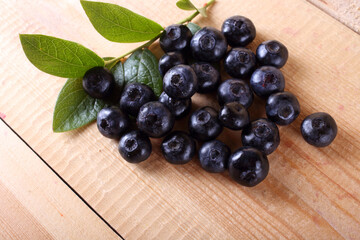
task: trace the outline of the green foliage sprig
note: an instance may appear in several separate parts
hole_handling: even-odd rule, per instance
[[[94,99],[87,95],[82,86],[82,78],[87,71],[94,67],[105,67],[113,72],[116,84],[120,88],[128,82],[138,82],[149,85],[159,97],[162,91],[162,79],[158,69],[158,60],[147,48],[159,38],[164,30],[161,25],[147,18],[115,4],[80,0],[81,4],[94,28],[107,40],[121,43],[146,42],[138,47],[118,57],[102,58],[89,49],[77,43],[49,36],[36,34],[20,34],[20,40],[25,54],[31,63],[43,72],[60,77],[69,78],[60,92],[57,99],[53,116],[53,132],[64,132],[79,128],[95,120],[98,112],[109,103],[102,100]],[[206,16],[206,8],[216,1],[211,0],[199,9],[189,0],[179,0],[176,4],[182,10],[195,10],[190,16],[178,22],[180,24],[186,24],[193,33],[199,30],[199,26],[190,22],[199,14]],[[131,55],[123,64],[121,60],[131,54]]]

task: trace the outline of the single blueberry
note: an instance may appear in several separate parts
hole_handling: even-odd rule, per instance
[[[135,130],[130,132],[123,135],[120,140],[118,149],[122,157],[127,161],[131,163],[138,163],[148,159],[152,151],[152,146],[149,137],[137,130]]]
[[[180,119],[184,117],[190,112],[192,104],[192,102],[191,98],[181,99],[174,99],[170,97],[164,92],[160,95],[159,100],[159,102],[163,103],[164,105],[168,107],[172,114],[174,115],[175,119]]]
[[[226,38],[229,45],[233,47],[243,47],[247,45],[252,42],[255,38],[256,34],[256,30],[254,25],[251,20],[245,17],[241,16],[233,16],[225,20],[222,26],[222,32]]]
[[[319,147],[325,147],[332,143],[335,138],[337,134],[337,125],[334,119],[327,113],[322,112],[318,112],[310,115],[306,117],[303,121],[301,125],[301,132],[303,137],[306,142],[314,146]]]
[[[195,34],[191,40],[190,45],[191,51],[194,58],[200,61],[211,62],[218,62],[223,58],[226,53],[227,47],[227,43],[226,39],[222,33],[218,30],[212,27],[204,27]]]
[[[266,114],[269,120],[279,125],[288,125],[296,119],[300,113],[300,105],[295,95],[289,92],[278,92],[280,93],[275,93],[269,96],[266,103]]]
[[[177,65],[169,70],[165,75],[163,79],[163,88],[166,93],[171,97],[175,99],[180,99],[189,98],[194,95],[198,88],[198,84],[197,77],[194,71],[190,66],[184,65]]]
[[[250,50],[246,48],[232,48],[226,55],[224,61],[224,68],[227,73],[231,76],[237,78],[246,78],[250,76],[253,72],[255,70],[256,64],[256,57],[254,53]]]
[[[189,46],[192,36],[192,34],[188,27],[184,25],[180,24],[174,24],[165,28],[160,38],[160,46],[163,50],[164,52],[183,51],[183,52],[187,50]]]
[[[100,133],[106,137],[115,139],[120,138],[120,137],[124,132],[128,130],[130,123],[128,116],[121,111],[118,107],[113,106],[113,107],[104,108],[98,112],[97,117],[97,126]]]
[[[223,128],[217,116],[218,114],[217,112],[214,108],[207,106],[199,109],[192,113],[189,120],[189,131],[192,136],[197,139],[202,141],[206,141],[214,139],[222,132]]]
[[[227,169],[228,165],[228,160],[231,152],[229,147],[225,144],[222,142],[218,140],[214,140],[206,142],[202,145],[202,146],[199,151],[199,158],[202,168],[209,172],[214,173],[218,173],[223,172]]]
[[[210,64],[208,63],[203,62],[199,62],[191,65],[197,76],[198,82],[198,92],[201,93],[209,93],[215,91],[220,83],[221,80],[219,71]]]
[[[253,95],[252,91],[249,86],[245,81],[237,79],[229,79],[221,83],[218,89],[218,100],[220,105],[223,105],[229,102],[238,102],[242,104],[245,108],[249,108],[251,105],[253,101]]]
[[[186,61],[182,53],[180,52],[167,52],[169,53],[165,53],[159,60],[158,66],[161,75],[164,76],[168,70],[177,65],[184,64],[186,63]]]
[[[255,186],[264,180],[268,174],[269,170],[269,163],[266,155],[261,152],[255,148],[249,147],[241,147],[232,154],[229,159],[229,174],[231,178],[240,184],[247,187],[251,187]]]
[[[278,146],[280,142],[280,137],[278,128],[275,123],[272,122],[267,119],[259,119],[254,121],[253,121],[243,129],[241,137],[242,137],[242,142],[243,146],[250,146],[258,149],[267,155],[268,155],[275,151]]]
[[[244,128],[248,123],[249,125],[250,119],[249,114],[245,107],[240,103],[236,102],[229,102],[231,103],[227,103],[223,106],[222,107],[219,112],[219,119],[221,123],[223,126],[233,130],[240,130]]]
[[[94,67],[86,72],[84,76],[82,81],[83,87],[85,91],[90,96],[94,98],[102,99],[108,97],[111,93],[114,83],[114,77],[112,73],[103,67]]]
[[[268,65],[273,66],[279,68],[283,67],[287,61],[288,57],[288,52],[287,48],[283,44],[278,41],[274,40],[270,40],[262,43],[257,47],[256,54],[257,59],[260,65]]]
[[[173,164],[185,164],[189,162],[194,156],[196,152],[196,145],[195,140],[186,133],[181,131],[176,131],[169,134],[169,135],[165,137],[161,145],[161,148],[163,155],[167,161]]]
[[[254,72],[251,77],[250,81],[250,85],[256,95],[262,98],[266,98],[272,94],[277,92],[281,92],[284,91],[285,86],[285,82],[284,77],[281,71],[278,69],[274,67],[270,66],[263,66],[254,71]]]
[[[159,102],[149,102],[143,105],[140,109],[137,118],[137,122],[138,128],[150,137],[155,138],[159,138],[164,136],[171,131],[174,125],[174,117],[168,108],[163,104]]]

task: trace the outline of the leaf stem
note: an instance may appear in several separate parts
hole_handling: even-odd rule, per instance
[[[152,39],[136,48],[116,58],[106,61],[105,62],[105,66],[110,66],[109,69],[109,70],[119,62],[120,60],[136,51],[148,47],[154,42],[161,36],[161,33],[160,33]]]
[[[193,13],[193,14],[186,18],[178,22],[177,24],[183,24],[191,21],[198,15],[199,15],[200,12],[198,10]],[[205,4],[203,8],[206,10],[207,8],[215,2],[215,0],[211,0]]]
[[[133,53],[138,50],[148,47],[153,43],[161,36],[162,32],[156,36],[152,39],[136,48],[116,58],[106,61],[105,62],[105,66],[109,66],[109,70],[114,66],[122,59],[127,56]],[[177,24],[183,24],[189,22],[190,22],[200,13],[197,9],[195,12],[188,17],[178,22]],[[203,9],[205,9],[205,10],[217,0],[210,0],[204,5]]]

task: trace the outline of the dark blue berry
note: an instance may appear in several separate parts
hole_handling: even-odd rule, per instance
[[[226,39],[222,33],[218,30],[212,27],[204,27],[195,34],[191,40],[190,46],[192,54],[194,58],[200,61],[211,62],[218,62],[223,58],[226,53],[227,47],[227,43]]]
[[[114,77],[112,73],[106,69],[102,67],[94,67],[86,72],[83,78],[82,84],[85,91],[89,95],[94,98],[102,99],[107,97],[110,96],[114,83]]]
[[[97,126],[100,133],[106,137],[115,139],[120,138],[120,137],[124,132],[128,130],[130,123],[128,116],[121,111],[118,107],[112,106],[114,107],[103,108],[97,115]]]
[[[185,164],[189,162],[194,156],[196,152],[196,145],[195,140],[186,133],[181,131],[176,131],[169,134],[169,135],[165,137],[161,145],[161,148],[163,155],[167,161],[173,164]]]
[[[306,117],[303,121],[301,125],[301,131],[302,135],[306,142],[314,146],[319,147],[325,147],[332,143],[335,138],[337,134],[337,125],[334,119],[327,113],[321,112],[317,112],[319,113],[314,113]]]
[[[241,16],[233,16],[225,20],[222,26],[222,32],[226,38],[229,45],[233,47],[242,47],[247,45],[252,42],[255,38],[256,34],[256,30],[254,25],[251,20],[245,17]]]
[[[243,129],[242,134],[242,142],[243,146],[250,146],[258,149],[267,155],[271,154],[278,146],[280,142],[279,130],[275,123],[272,122],[267,119],[259,119],[252,122]]]
[[[189,131],[192,136],[197,139],[202,141],[206,141],[214,139],[222,132],[223,128],[219,120],[218,119],[218,114],[216,110],[213,108],[208,106],[199,109],[192,113],[189,120]]]
[[[137,118],[137,122],[138,128],[150,137],[159,138],[164,136],[171,131],[174,125],[174,117],[168,108],[163,104],[159,102],[148,102],[141,107],[138,114]]]
[[[221,80],[219,71],[210,64],[208,63],[203,62],[199,62],[191,65],[197,76],[198,82],[198,92],[201,93],[209,93],[215,91],[220,83]]]
[[[152,146],[149,137],[137,130],[129,132],[123,135],[120,140],[118,149],[122,157],[127,161],[131,163],[138,163],[143,161],[147,159],[150,155],[152,151]]]
[[[199,151],[199,158],[202,168],[209,172],[214,173],[218,173],[223,172],[227,169],[228,165],[228,160],[231,152],[229,147],[225,144],[222,142],[218,140],[214,140],[206,142],[202,145],[202,146]]]
[[[184,25],[178,24],[174,24],[165,28],[165,29],[160,38],[160,46],[163,50],[165,52],[181,51],[185,51],[188,49],[192,36],[192,34],[188,27]]]
[[[171,97],[176,99],[180,99],[189,98],[197,92],[198,84],[197,77],[194,71],[190,66],[184,65],[177,65],[169,70],[165,75],[163,79],[163,88],[166,93]]]
[[[245,108],[249,108],[251,105],[253,101],[253,95],[252,91],[249,86],[245,81],[237,79],[230,79],[221,83],[218,89],[218,100],[220,105],[223,105],[230,102],[238,102],[242,104]]]
[[[237,102],[229,102],[231,103],[227,103],[223,106],[222,107],[219,112],[219,119],[221,123],[223,126],[233,130],[240,130],[244,128],[250,121],[249,114],[245,107],[241,104]]]
[[[278,92],[280,92],[284,91],[285,86],[285,82],[284,77],[281,71],[278,69],[274,67],[270,66],[263,66],[254,71],[254,72],[251,77],[250,81],[250,85],[256,95],[263,98],[266,98],[272,94]]]
[[[191,98],[181,99],[174,99],[170,97],[164,92],[160,95],[159,99],[159,103],[160,102],[167,106],[173,115],[174,115],[175,119],[179,119],[184,117],[190,112],[192,104]]]
[[[229,174],[231,178],[240,184],[247,187],[251,187],[255,186],[264,180],[268,174],[269,170],[269,163],[267,157],[263,153],[256,149],[251,147],[242,147],[237,150],[230,156],[229,161]]]
[[[288,58],[288,51],[286,47],[281,43],[275,40],[271,40],[263,42],[259,45],[256,51],[256,56],[258,61],[260,65],[268,65],[280,68],[284,66]]]
[[[229,51],[225,57],[224,62],[224,68],[227,73],[231,76],[237,78],[246,78],[250,76],[253,72],[255,70],[256,64],[256,58],[254,53],[250,50],[246,48],[234,48]]]
[[[159,70],[161,75],[164,76],[168,70],[177,65],[184,64],[186,63],[186,61],[182,53],[178,52],[167,52],[169,53],[165,53],[159,60],[158,67],[159,65]]]
[[[155,100],[156,97],[152,89],[148,86],[144,84],[138,83],[130,83],[125,86],[120,99],[120,108],[126,113],[135,117],[136,117],[138,113],[141,106],[148,102]]]
[[[266,107],[266,112],[268,119],[275,123],[279,125],[288,125],[294,121],[298,116],[300,112],[300,105],[295,95],[289,92],[278,92],[280,93],[275,93],[269,96],[267,100]]]

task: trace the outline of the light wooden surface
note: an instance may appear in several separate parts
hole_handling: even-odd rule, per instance
[[[355,31],[355,32],[360,33],[360,1],[358,0],[307,0],[326,12]]]
[[[209,239],[359,239],[360,233],[360,156],[359,75],[360,57],[360,36],[313,5],[302,0],[259,0],[255,1],[237,0],[220,0],[211,8],[208,19],[199,18],[195,21],[203,26],[210,25],[219,28],[226,17],[237,14],[244,15],[253,20],[258,32],[255,42],[249,46],[253,51],[260,42],[269,39],[278,39],[288,47],[290,54],[288,64],[282,69],[286,79],[286,89],[298,96],[302,109],[300,117],[289,127],[281,127],[281,143],[277,151],[270,156],[270,174],[263,183],[254,188],[244,188],[231,181],[227,174],[208,174],[201,169],[197,159],[184,166],[174,166],[165,162],[159,150],[160,140],[154,140],[154,152],[148,161],[138,165],[127,164],[118,155],[116,142],[103,137],[98,133],[95,125],[68,133],[56,134],[51,131],[52,113],[57,95],[65,81],[40,72],[29,63],[22,52],[18,37],[18,33],[42,33],[80,42],[103,56],[118,56],[137,44],[117,44],[106,41],[93,29],[82,10],[79,2],[70,0],[54,1],[24,1],[1,1],[0,16],[0,63],[0,116],[106,220],[126,239]],[[1,229],[18,229],[3,236],[19,237],[37,234],[45,238],[50,237],[61,239],[65,236],[86,239],[96,238],[96,234],[110,234],[108,238],[116,236],[100,226],[105,225],[88,210],[81,210],[84,205],[68,189],[60,190],[48,178],[57,178],[51,173],[44,173],[36,167],[40,159],[10,155],[20,170],[11,177],[8,165],[0,168],[2,182],[9,181],[0,188],[8,198],[0,200],[7,206],[25,206],[12,215],[5,215],[9,219],[16,219],[20,216],[35,217],[23,224],[40,223],[26,232],[26,227],[0,222]],[[329,147],[319,150],[306,144],[299,133],[300,121],[307,115],[316,111],[328,112],[337,120],[339,131],[336,141]],[[165,26],[187,16],[190,12],[182,12],[168,1],[119,1],[115,2],[151,18]],[[51,199],[57,196],[61,197],[61,211],[73,217],[74,224],[70,226],[60,221],[47,201],[39,203],[33,200],[32,205],[24,205],[26,192],[20,183],[30,183],[40,179],[48,184],[38,184]],[[237,132],[224,131],[221,137],[234,149],[240,146],[240,138]],[[207,103],[217,106],[209,97],[196,95],[194,100],[196,107]],[[252,118],[263,115],[263,104],[258,101],[251,108]],[[13,142],[6,136],[1,144],[6,147]],[[153,49],[158,57],[162,53],[156,45]],[[8,147],[0,148],[1,158]],[[22,172],[37,170],[35,175]],[[90,235],[77,236],[77,231]],[[59,223],[60,229],[50,228]]]
[[[0,168],[0,239],[93,239],[116,239],[117,235],[76,196],[41,160],[13,131],[0,120],[0,151],[1,155]],[[97,226],[93,229],[91,226]]]

